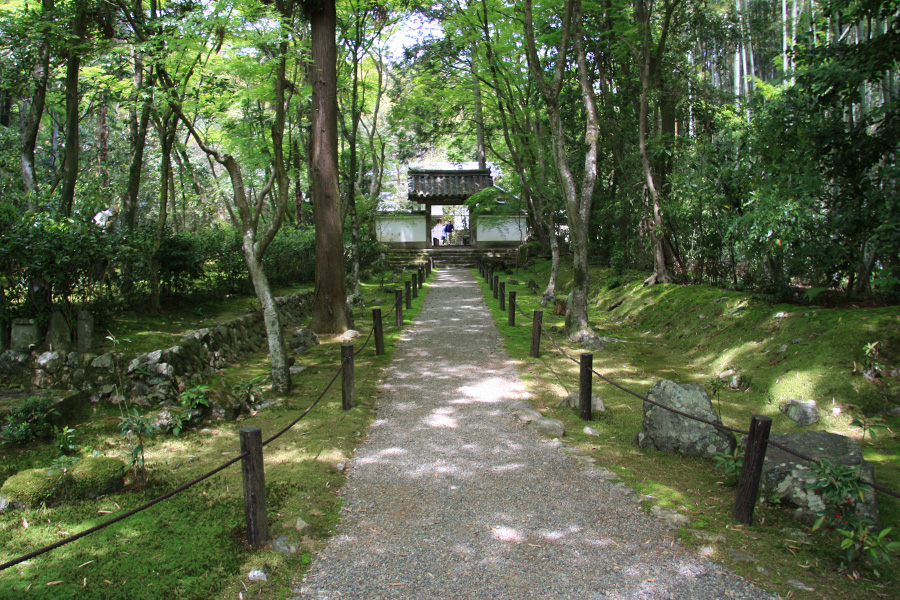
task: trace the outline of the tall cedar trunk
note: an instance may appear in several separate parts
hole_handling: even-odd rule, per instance
[[[28,207],[31,211],[37,208],[38,185],[35,167],[35,152],[41,119],[44,111],[49,73],[49,41],[46,34],[40,38],[37,56],[32,72],[33,90],[30,103],[25,115],[20,156],[20,166],[23,186],[27,199]],[[54,6],[53,0],[42,0],[42,6],[43,18],[47,19]]]
[[[311,150],[311,188],[314,207],[314,221],[316,233],[316,256],[314,301],[310,328],[319,333],[342,333],[352,326],[346,299],[345,274],[338,190],[336,66],[336,12],[334,0],[324,0],[310,10],[313,68],[313,86]]]
[[[169,195],[175,191],[170,189],[171,179],[170,175],[172,167],[171,154],[177,127],[177,120],[169,113],[163,117],[159,130],[161,144],[160,189],[158,216],[150,253],[150,307],[152,312],[157,313],[161,312],[160,291],[160,267],[159,252],[165,230]]]
[[[78,88],[81,56],[86,16],[85,0],[76,0],[76,14],[73,21],[72,32],[75,43],[69,46],[65,82],[66,116],[65,146],[60,204],[61,213],[67,216],[71,215],[73,209],[75,188],[79,172],[79,148],[80,142],[79,132],[80,96]]]
[[[587,72],[586,58],[581,37],[581,0],[568,0],[565,6],[558,50],[552,82],[548,84],[536,48],[532,15],[532,1],[525,0],[525,31],[529,67],[543,95],[551,131],[551,143],[554,161],[566,203],[566,212],[573,254],[574,281],[566,316],[566,333],[572,339],[580,342],[597,336],[589,326],[587,308],[590,280],[588,265],[588,224],[597,172],[597,145],[599,136],[596,99]],[[574,39],[580,84],[585,111],[585,165],[580,190],[568,162],[565,131],[561,115],[560,94],[573,23],[575,28]]]

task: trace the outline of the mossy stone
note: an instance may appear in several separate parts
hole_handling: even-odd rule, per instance
[[[114,458],[94,457],[96,458],[86,458],[73,465],[69,472],[72,477],[67,495],[72,498],[87,498],[92,499],[104,494],[120,491],[124,485],[123,477],[126,471],[126,465],[120,459]]]
[[[121,490],[123,486],[123,478],[126,468],[125,464],[117,458],[82,458],[64,473],[59,470],[43,469],[33,469],[21,471],[7,479],[0,490],[0,496],[5,497],[10,506],[18,508],[32,508],[44,503],[51,505],[66,499],[76,499],[95,498],[101,495]]]
[[[64,484],[63,477],[55,476],[48,476],[48,469],[31,469],[21,471],[6,480],[0,490],[0,495],[7,499],[9,506],[17,508],[30,508],[39,505],[44,502],[50,504],[56,499],[60,489]]]

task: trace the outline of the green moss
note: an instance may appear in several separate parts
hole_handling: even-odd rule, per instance
[[[67,498],[95,498],[102,495],[119,491],[123,488],[123,477],[127,468],[123,462],[117,458],[93,457],[80,460],[71,467],[69,471],[71,478],[67,492]]]
[[[6,497],[12,505],[24,508],[28,508],[38,506],[43,503],[51,503],[57,499],[65,485],[65,476],[48,476],[48,469],[28,469],[20,472],[8,478],[0,489],[0,495]]]
[[[71,500],[93,498],[122,489],[125,466],[121,460],[113,458],[94,457],[82,459],[66,468],[36,469],[23,470],[7,479],[0,490],[0,494],[8,498],[12,504],[21,508],[31,508],[43,505],[52,505],[64,500]]]
[[[339,379],[305,418],[265,448],[267,500],[271,538],[286,535],[300,550],[289,557],[268,547],[249,548],[244,545],[244,512],[240,466],[234,465],[199,484],[121,522],[0,573],[0,597],[141,599],[184,598],[286,598],[309,564],[312,555],[334,531],[341,514],[341,499],[337,492],[345,478],[339,464],[349,461],[373,418],[377,386],[401,333],[390,316],[384,323],[386,355],[375,357],[373,340],[361,351],[365,337],[355,340],[356,407],[343,412]],[[145,444],[149,480],[146,488],[126,479],[126,488],[95,499],[73,500],[16,511],[0,511],[0,549],[10,559],[60,539],[61,532],[76,533],[141,504],[216,467],[239,451],[239,429],[249,426],[261,426],[265,438],[286,426],[311,404],[330,381],[340,361],[340,339],[325,334],[322,343],[296,358],[307,369],[293,377],[295,388],[290,394],[278,395],[268,385],[269,364],[265,352],[242,357],[209,383],[217,393],[231,393],[235,386],[247,387],[250,379],[261,375],[265,380],[253,389],[259,400],[276,400],[283,404],[231,420],[216,421],[177,437],[160,434]],[[75,426],[83,452],[118,457],[131,452],[118,427],[119,409],[100,403],[94,412],[66,425]],[[0,447],[0,475],[37,467],[42,474],[59,453],[50,441]],[[388,313],[393,295],[379,292],[380,277],[362,285],[366,306],[355,308],[357,329],[368,336],[374,306]],[[426,282],[411,310],[403,310],[405,323],[417,317],[431,282]],[[266,570],[268,582],[248,582],[246,572],[258,568]],[[298,516],[312,526],[301,533],[294,529]],[[82,463],[71,466],[75,478]]]
[[[596,371],[641,395],[660,378],[705,384],[732,367],[750,384],[741,390],[722,389],[713,403],[726,425],[746,429],[754,413],[773,417],[773,433],[802,431],[778,410],[781,401],[791,398],[817,400],[822,413],[816,427],[855,438],[874,467],[879,485],[900,491],[900,444],[893,433],[900,425],[900,418],[886,417],[876,440],[863,439],[863,430],[850,424],[861,415],[877,416],[900,403],[900,379],[886,376],[900,365],[900,307],[862,308],[821,308],[787,304],[771,305],[738,292],[703,286],[641,285],[646,274],[592,268],[589,321],[601,335],[619,339],[592,353]],[[562,355],[543,337],[539,359],[530,358],[530,319],[519,316],[516,328],[509,328],[493,297],[486,299],[511,356],[520,361],[521,372],[539,409],[566,423],[567,443],[596,459],[598,464],[615,472],[648,501],[675,509],[692,519],[692,530],[703,529],[704,537],[683,529],[678,535],[690,546],[706,546],[703,550],[762,587],[786,596],[840,598],[883,597],[900,582],[900,558],[879,569],[881,579],[857,564],[858,576],[840,568],[836,540],[825,534],[812,535],[813,544],[785,543],[785,531],[799,527],[787,510],[765,504],[756,506],[753,527],[740,526],[730,518],[736,494],[711,461],[638,450],[630,444],[642,421],[641,400],[596,379],[592,389],[602,397],[609,411],[599,420],[583,423],[572,410],[556,408],[561,396],[578,388],[578,365]],[[884,377],[864,378],[866,344],[877,341]],[[882,522],[892,526],[900,516],[900,502],[889,495],[878,494]],[[518,280],[534,279],[542,290],[549,271],[549,262],[538,261],[531,270],[513,275]],[[740,550],[767,562],[765,575],[752,564],[730,560],[728,549]],[[538,298],[522,286],[516,299],[526,315],[540,307]],[[563,264],[559,275],[557,297],[567,293],[573,282],[572,266]],[[558,342],[576,361],[581,349],[570,346],[563,334],[553,333]],[[786,583],[795,578],[818,590],[809,596]],[[561,327],[563,319],[544,310],[544,327]],[[601,437],[580,435],[585,424],[601,431]]]

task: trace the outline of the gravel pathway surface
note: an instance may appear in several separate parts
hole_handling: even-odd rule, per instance
[[[604,480],[600,469],[579,465],[560,442],[544,438],[517,422],[505,406],[525,396],[515,363],[506,353],[470,270],[438,270],[419,319],[404,332],[383,386],[375,423],[349,465],[341,523],[329,546],[317,555],[302,582],[294,588],[301,597],[319,600],[438,599],[512,599],[677,598],[682,599],[775,598],[720,566],[683,548],[662,522],[640,510],[635,497],[625,486]]]

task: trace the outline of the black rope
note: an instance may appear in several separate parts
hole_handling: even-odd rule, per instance
[[[18,564],[70,543],[123,520],[179,493],[195,485],[230,466],[249,455],[246,451],[201,476],[175,489],[123,514],[59,541],[2,564],[0,570],[1,571]],[[308,414],[319,402],[329,390],[345,367],[346,361],[343,361],[329,383],[312,404],[296,419],[277,433],[261,444],[265,446],[284,434]]]
[[[15,565],[77,540],[125,519],[144,510],[185,490],[221,471],[250,454],[244,452],[213,470],[171,491],[123,514],[85,530],[79,533],[0,565],[0,572]]]
[[[592,367],[591,372],[605,382],[624,392],[652,405],[656,406],[683,417],[703,423],[722,431],[727,431],[739,435],[750,435],[748,431],[713,422],[659,403],[629,389],[601,374]],[[768,439],[767,444],[775,447],[802,460],[812,464],[821,465],[821,460],[805,455],[782,444]],[[581,364],[560,346],[541,322],[541,330],[553,344],[559,352],[576,364]],[[894,491],[858,478],[863,483],[870,486],[877,491],[899,499],[900,493]],[[529,318],[517,302],[516,306],[525,318]]]
[[[329,390],[337,378],[344,369],[347,361],[345,359],[341,364],[328,384],[315,400],[300,416],[262,443],[263,448],[264,447],[285,433],[308,414],[319,402]]]
[[[357,350],[354,353],[354,357],[356,356],[364,350],[367,346],[371,338],[374,333],[374,326],[370,331],[370,332],[362,346]]]

